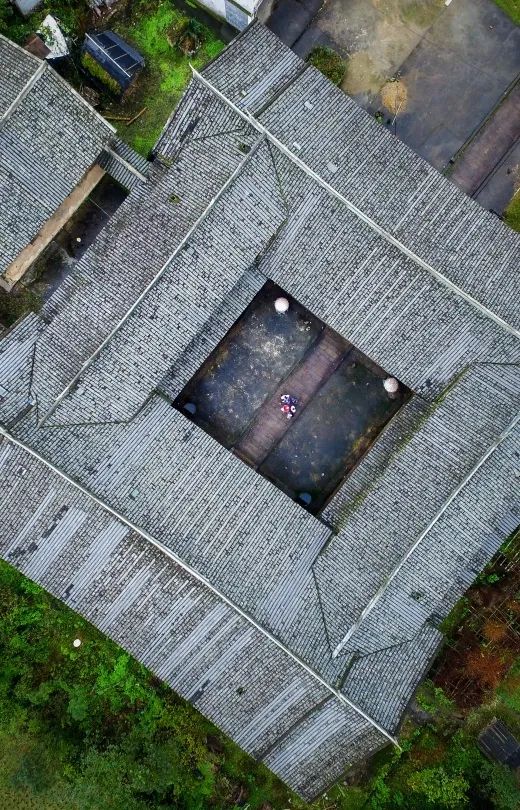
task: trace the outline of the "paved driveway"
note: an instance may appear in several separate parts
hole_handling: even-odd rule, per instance
[[[500,105],[493,116],[488,119],[472,141],[458,157],[449,176],[452,181],[486,208],[501,213],[512,197],[520,179],[520,80]]]
[[[436,167],[442,168],[478,128],[500,100],[520,71],[520,30],[489,0],[453,0],[450,6],[443,11],[414,50],[400,68],[400,74],[407,90],[408,100],[406,110],[397,123],[397,135]]]
[[[443,168],[488,116],[520,72],[520,29],[490,0],[453,0],[448,7],[440,0],[327,0],[298,38],[293,29],[295,19],[287,7],[287,21],[291,20],[290,43],[296,52],[305,57],[316,44],[330,45],[348,58],[348,71],[342,88],[370,112],[385,111],[387,122],[394,115],[384,108],[380,90],[390,78],[399,75],[407,101],[400,107],[395,124],[396,135],[437,168]],[[284,35],[283,6],[288,0],[281,0],[278,9],[277,33]],[[292,7],[299,0],[290,0]]]

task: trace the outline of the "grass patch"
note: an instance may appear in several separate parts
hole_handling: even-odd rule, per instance
[[[192,21],[168,0],[163,2],[143,0],[139,3],[133,3],[131,20],[125,20],[122,14],[113,26],[119,35],[134,45],[145,58],[146,66],[120,103],[112,102],[103,111],[108,115],[132,117],[145,107],[147,111],[128,128],[124,122],[113,121],[119,130],[119,135],[137,151],[146,156],[155,143],[171,113],[178,103],[191,77],[190,62],[198,70],[223,49],[224,44],[213,31],[198,22]],[[179,38],[189,28],[194,31],[201,44],[197,52],[191,56],[185,55],[176,44]]]
[[[102,83],[103,86],[116,95],[121,94],[121,89],[118,83],[89,53],[83,51],[81,58],[81,64],[92,76]]]
[[[308,58],[309,63],[325,75],[331,81],[337,85],[341,84],[345,76],[347,68],[347,64],[344,59],[332,49],[322,46],[318,46],[312,50]]]
[[[520,188],[514,196],[505,210],[504,215],[504,220],[507,225],[520,233]]]
[[[520,0],[495,0],[495,2],[516,24],[520,26]]]

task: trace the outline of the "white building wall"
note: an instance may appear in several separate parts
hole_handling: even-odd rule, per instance
[[[238,30],[243,30],[254,17],[261,0],[196,0],[200,5],[207,8],[213,14],[225,20],[232,26]]]

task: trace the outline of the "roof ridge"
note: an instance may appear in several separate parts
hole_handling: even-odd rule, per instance
[[[362,611],[357,621],[353,623],[333,652],[331,657],[336,658],[386,592],[389,586],[410,557],[449,507],[474,476],[515,428],[520,421],[520,413],[517,414],[512,421],[492,443],[481,457],[466,474],[435,514],[428,524],[389,574]]]
[[[6,42],[10,48],[11,47],[21,52],[27,57],[36,62],[40,63],[25,85],[9,107],[0,118],[0,125],[9,118],[11,114],[16,108],[38,80],[46,69],[52,70],[53,75],[58,79],[61,84],[85,106],[88,108],[92,115],[105,125],[108,130],[115,134],[117,129],[94,109],[76,89],[54,69],[50,65],[45,59],[42,60],[5,36],[0,33],[0,39]]]
[[[5,123],[38,81],[44,72],[48,68],[48,64],[46,61],[42,61],[38,66],[34,72],[29,78],[21,90],[2,115],[0,119],[0,125]]]
[[[464,300],[486,317],[492,320],[509,333],[520,339],[520,331],[445,276],[361,210],[312,169],[264,126],[255,117],[250,111],[242,109],[218,89],[206,78],[190,65],[194,77],[212,92],[266,138],[303,171],[329,193],[341,202],[354,214],[385,240],[396,247],[406,256],[436,279],[440,283],[450,291]]]
[[[155,547],[172,560],[191,576],[210,590],[222,601],[231,608],[289,656],[312,677],[328,690],[330,694],[338,699],[340,703],[347,705],[366,720],[393,744],[399,747],[397,740],[375,720],[328,682],[313,668],[303,660],[272,633],[217,588],[206,578],[169,548],[146,531],[138,526],[58,467],[53,464],[34,449],[12,435],[4,426],[0,424],[0,436],[26,452],[46,467],[95,503]]]
[[[114,134],[117,133],[116,127],[113,125],[96,110],[72,85],[55,70],[50,65],[49,67],[53,75],[60,82],[62,86],[66,87],[68,92],[70,92],[82,105],[88,109],[92,117],[98,119],[108,130]]]
[[[181,240],[159,270],[124,315],[116,324],[109,333],[82,365],[72,379],[54,401],[52,406],[39,420],[39,427],[55,412],[60,403],[78,381],[87,368],[91,365],[101,352],[110,342],[114,336],[157,283],[192,235],[205,219],[224,193],[232,184],[241,172],[243,167],[253,156],[264,141],[263,139],[259,139],[231,174]]]
[[[143,182],[145,182],[149,179],[140,171],[121,155],[117,152],[115,148],[111,146],[105,147],[105,151],[111,155],[116,161],[124,165],[126,169],[136,176],[137,178]]]

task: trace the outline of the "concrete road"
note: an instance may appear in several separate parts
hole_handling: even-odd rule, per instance
[[[393,119],[393,110],[385,109],[381,92],[388,80],[397,76],[402,83],[405,99],[395,122],[395,134],[438,169],[448,166],[450,160],[472,137],[513,84],[520,71],[520,29],[490,0],[453,0],[447,7],[443,0],[326,0],[318,12],[313,12],[310,4],[319,0],[280,0],[268,24],[304,59],[316,44],[328,44],[348,59],[348,69],[342,88],[371,113],[384,112],[386,122]]]

